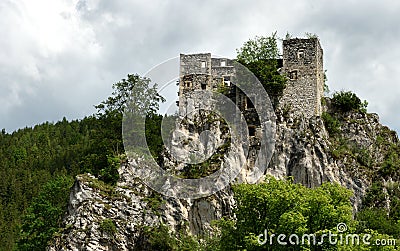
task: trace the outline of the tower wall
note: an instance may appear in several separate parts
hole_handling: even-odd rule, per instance
[[[226,58],[212,58],[210,53],[201,53],[197,54],[180,54],[180,67],[179,90],[179,109],[180,111],[184,109],[186,105],[186,99],[184,93],[188,91],[199,90],[209,90],[216,89],[219,85],[224,84],[230,85],[230,81],[235,75],[235,70],[231,60]]]
[[[191,74],[211,74],[211,53],[201,53],[197,54],[180,54],[180,77]]]
[[[280,103],[282,107],[289,105],[292,111],[297,115],[303,115],[308,118],[314,116],[320,116],[322,113],[321,99],[323,96],[324,82],[323,59],[323,51],[317,38],[305,39],[296,39],[283,40],[283,65],[282,72],[289,78]]]

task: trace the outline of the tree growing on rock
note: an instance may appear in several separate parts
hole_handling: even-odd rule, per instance
[[[278,66],[279,50],[277,44],[276,32],[268,37],[260,36],[259,38],[258,36],[245,42],[241,48],[237,49],[237,61],[245,66],[257,77],[269,95],[274,106],[276,106],[286,86],[287,78],[278,72]]]

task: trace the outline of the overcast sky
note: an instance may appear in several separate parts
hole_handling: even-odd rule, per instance
[[[94,106],[110,95],[112,84],[132,73],[144,74],[152,67],[165,60],[183,53],[208,52],[229,57],[235,57],[236,51],[246,40],[257,35],[269,35],[276,30],[281,38],[288,32],[295,36],[304,37],[305,32],[318,34],[324,51],[324,65],[328,75],[328,83],[331,90],[351,90],[369,102],[369,111],[379,113],[382,123],[400,132],[399,108],[400,104],[400,1],[395,0],[367,1],[329,1],[283,0],[235,1],[229,0],[211,1],[177,1],[155,0],[151,1],[119,0],[0,0],[0,128],[6,128],[7,132],[46,121],[57,121],[65,117],[72,119],[82,118],[95,112]]]

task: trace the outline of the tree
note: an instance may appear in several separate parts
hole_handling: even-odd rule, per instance
[[[113,94],[94,108],[98,108],[98,113],[101,114],[117,113],[130,112],[137,114],[154,114],[158,109],[160,101],[165,103],[165,99],[157,93],[157,84],[151,87],[149,78],[142,77],[137,74],[128,74],[128,78],[114,84],[112,88],[115,90],[111,93]]]
[[[353,111],[365,113],[367,108],[368,103],[365,101],[362,102],[360,98],[354,93],[350,91],[342,91],[338,92],[335,92],[333,95],[332,102],[335,108],[343,112],[346,112]]]
[[[137,75],[139,74],[128,74],[127,79],[123,79],[112,86],[113,90],[112,95],[95,107],[98,109],[98,117],[104,117],[117,127],[119,132],[118,136],[123,134],[125,142],[132,142],[132,149],[127,149],[125,144],[125,150],[129,151],[133,150],[142,153],[149,153],[145,150],[150,147],[150,151],[159,153],[159,143],[163,141],[157,137],[161,134],[157,132],[153,135],[145,135],[149,133],[155,133],[146,126],[153,128],[160,128],[161,122],[157,113],[160,102],[165,102],[165,100],[157,91],[157,84],[151,85],[151,79]],[[146,142],[146,136],[154,141],[150,142]],[[122,125],[124,125],[124,132],[122,132]],[[159,125],[154,125],[158,123]]]
[[[23,218],[21,237],[18,243],[19,250],[45,250],[46,246],[53,235],[59,228],[69,199],[69,191],[73,182],[72,178],[61,176],[50,181],[45,185],[39,195],[33,199],[31,204],[27,210],[27,214]]]
[[[243,45],[240,49],[237,49],[237,60],[244,64],[248,64],[252,62],[255,62],[263,60],[276,60],[279,56],[279,52],[277,44],[276,32],[269,37],[257,36],[253,39],[250,39],[246,42]]]
[[[256,184],[241,184],[233,187],[235,199],[237,203],[237,207],[235,210],[236,220],[224,219],[216,224],[220,227],[220,250],[266,250],[269,246],[273,250],[320,250],[321,246],[305,245],[283,246],[278,244],[275,240],[272,244],[260,245],[257,238],[260,234],[264,234],[266,229],[269,235],[273,234],[284,234],[288,236],[292,234],[296,234],[301,237],[304,234],[314,234],[317,236],[325,231],[329,231],[335,232],[338,223],[345,223],[349,226],[353,225],[352,218],[352,207],[350,201],[351,192],[337,184],[325,183],[319,187],[314,189],[307,188],[300,184],[295,184],[289,180],[277,180],[272,177],[268,177],[264,183]]]
[[[281,96],[286,85],[287,78],[284,76],[279,74],[278,69],[278,64],[279,52],[277,44],[276,32],[269,37],[256,37],[245,42],[241,48],[237,50],[237,61],[245,66],[257,77],[269,95],[272,100],[273,105],[276,106]]]

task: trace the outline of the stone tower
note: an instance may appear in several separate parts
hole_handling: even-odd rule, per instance
[[[283,64],[282,71],[288,78],[287,84],[280,102],[281,107],[289,106],[296,115],[303,115],[307,118],[314,116],[320,116],[322,113],[321,98],[323,97],[324,87],[323,53],[318,38],[302,39],[296,38],[283,41]]]

